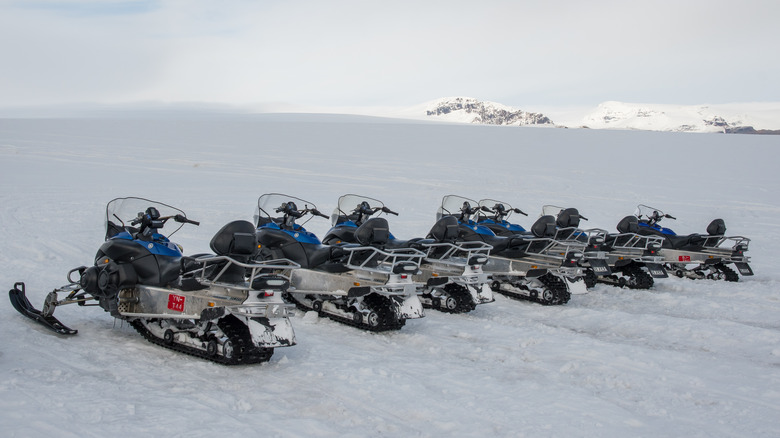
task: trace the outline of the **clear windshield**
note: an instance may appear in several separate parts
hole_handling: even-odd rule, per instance
[[[477,209],[479,205],[478,201],[456,195],[448,195],[443,197],[441,205],[437,211],[436,219],[439,220],[441,217],[450,215],[460,217],[465,203],[468,203],[468,206],[473,209]]]
[[[652,218],[659,219],[664,216],[665,213],[662,210],[642,204],[638,205],[634,214],[637,218],[642,219],[650,219]]]
[[[382,208],[386,206],[382,202],[376,199],[359,195],[350,194],[339,197],[337,206],[334,210],[331,216],[331,223],[334,227],[339,221],[339,216],[349,217],[349,216],[354,214],[355,210],[359,208],[362,202],[367,202],[371,208],[379,207]]]
[[[258,226],[260,218],[274,221],[280,224],[283,213],[275,211],[290,201],[295,203],[298,210],[311,209],[317,209],[314,203],[293,196],[277,193],[270,193],[259,196],[257,207],[254,216],[255,225]],[[307,216],[303,218],[303,222],[297,225],[302,225],[309,221],[312,216]]]
[[[545,216],[550,215],[557,218],[559,214],[564,208],[559,206],[551,205],[544,205],[542,208],[542,216]]]
[[[186,217],[186,213],[179,209],[163,203],[142,198],[130,197],[118,198],[109,201],[106,208],[106,239],[110,238],[127,227],[130,227],[130,222],[140,216],[150,207],[156,208],[159,212],[161,217],[165,217],[174,216],[178,214]],[[169,237],[179,230],[184,224],[172,220],[166,222],[166,230],[164,234]]]

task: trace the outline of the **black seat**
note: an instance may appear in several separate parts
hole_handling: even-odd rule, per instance
[[[232,258],[239,262],[246,263],[257,249],[257,243],[254,225],[250,222],[241,220],[228,223],[219,230],[212,239],[209,246],[216,255],[227,256]],[[232,263],[227,270],[217,279],[220,281],[234,283],[243,282],[245,274],[245,268]],[[220,268],[215,271],[219,272]]]
[[[354,236],[357,243],[363,246],[382,246],[388,243],[389,237],[389,226],[387,220],[384,218],[371,218],[366,221],[355,230]]]
[[[556,220],[554,216],[548,215],[543,215],[535,221],[531,228],[532,235],[539,238],[545,237],[550,238],[555,237],[556,227]]]
[[[559,213],[556,221],[556,225],[560,228],[579,227],[581,216],[576,208],[566,208]]]
[[[434,239],[437,242],[452,242],[457,239],[459,232],[459,227],[457,219],[453,216],[444,216],[435,223],[428,234],[428,238]]]
[[[639,229],[638,220],[636,216],[630,215],[623,218],[617,225],[617,229],[619,233],[637,233]]]
[[[708,226],[706,230],[710,236],[721,236],[725,234],[726,230],[725,223],[723,219],[714,219]]]
[[[619,221],[616,227],[618,233],[610,233],[605,236],[604,247],[624,246],[633,241],[634,237],[632,234],[638,234],[639,230],[638,220],[637,216],[629,215]]]

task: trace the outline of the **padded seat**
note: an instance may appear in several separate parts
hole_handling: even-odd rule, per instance
[[[257,249],[257,241],[255,233],[255,226],[250,222],[243,220],[239,220],[228,223],[224,226],[215,234],[210,243],[210,247],[215,254],[221,256],[227,256],[232,258],[239,262],[246,263]],[[239,283],[244,281],[247,269],[232,263],[228,268],[217,280],[222,282],[231,283]],[[215,273],[221,272],[221,266],[215,269]]]

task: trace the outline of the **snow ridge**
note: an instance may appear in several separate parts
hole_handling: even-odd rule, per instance
[[[681,132],[757,133],[772,133],[779,126],[769,126],[765,119],[768,114],[774,111],[770,108],[740,108],[724,105],[680,105],[640,104],[609,101],[601,104],[583,119],[583,126],[596,129],[626,129]],[[775,107],[774,114],[778,113]]]
[[[747,103],[708,105],[679,105],[630,103],[611,101],[601,103],[595,109],[580,112],[575,118],[565,117],[566,121],[554,123],[550,117],[540,112],[525,111],[498,103],[467,97],[447,97],[422,105],[424,117],[419,106],[409,112],[417,117],[460,123],[523,126],[539,126],[602,129],[637,130],[677,132],[771,134],[780,134],[780,103]],[[556,121],[561,114],[556,113]]]
[[[525,126],[526,125],[553,125],[552,120],[543,114],[539,113],[528,112],[493,102],[483,101],[466,97],[450,97],[435,101],[427,107],[426,112],[427,116],[455,122],[480,124]]]

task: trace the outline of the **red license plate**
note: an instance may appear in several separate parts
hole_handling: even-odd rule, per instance
[[[684,262],[689,262],[691,261],[691,257],[686,255],[687,256],[681,256],[683,255],[679,256],[679,261]]]
[[[179,312],[184,312],[185,297],[183,296],[173,294],[169,294],[168,309]]]

